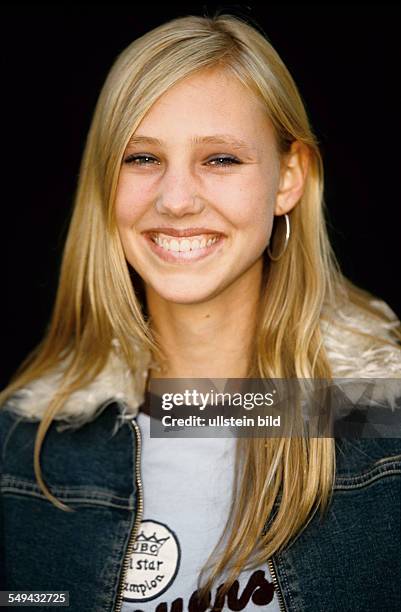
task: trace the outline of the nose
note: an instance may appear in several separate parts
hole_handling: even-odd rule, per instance
[[[181,217],[187,214],[199,214],[204,208],[203,198],[199,195],[196,182],[190,171],[181,168],[179,171],[175,170],[167,170],[162,178],[159,196],[156,201],[156,211],[160,214],[176,217]]]

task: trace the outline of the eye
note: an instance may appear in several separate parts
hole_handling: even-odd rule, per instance
[[[219,167],[230,166],[234,164],[241,164],[240,160],[234,157],[230,156],[218,156],[208,161],[207,163],[216,166],[214,167]],[[216,163],[213,162],[218,162]]]
[[[152,160],[150,161],[159,163],[155,158],[150,155],[128,155],[124,160],[125,165],[126,164],[131,164],[137,166],[142,166],[147,165],[146,161],[144,160]],[[144,163],[141,162],[143,161]]]

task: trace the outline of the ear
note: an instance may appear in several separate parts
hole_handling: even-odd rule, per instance
[[[281,161],[279,186],[276,198],[275,215],[279,216],[289,212],[298,202],[302,196],[309,165],[310,154],[309,149],[305,144],[298,141],[294,141],[289,152],[283,156]]]

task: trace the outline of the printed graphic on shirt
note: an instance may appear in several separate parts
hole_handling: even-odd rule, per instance
[[[180,564],[181,552],[178,540],[174,532],[165,524],[152,520],[143,520],[135,540],[133,551],[130,558],[129,567],[123,591],[124,595],[123,600],[129,602],[143,602],[151,600],[159,596],[168,589],[176,577]]]
[[[135,541],[123,592],[123,601],[129,603],[145,603],[160,597],[170,587],[177,575],[179,569],[181,557],[181,551],[178,539],[175,533],[166,524],[153,520],[143,520]],[[208,595],[208,602],[212,609],[217,607],[223,610],[246,610],[249,605],[258,606],[265,606],[272,602],[274,597],[274,586],[266,577],[265,571],[258,569],[247,576],[247,580],[235,581],[225,596],[220,596],[221,585]],[[205,608],[198,600],[198,591],[194,590],[188,599],[184,597],[176,597],[173,602],[169,603],[168,598],[164,601],[159,600],[151,608],[147,603],[146,610],[153,609],[157,612],[204,612]],[[135,612],[141,611],[135,604]]]
[[[274,585],[268,581],[263,570],[256,570],[249,576],[245,585],[241,586],[237,579],[225,595],[220,594],[222,586],[218,587],[213,594],[209,592],[207,599],[207,606],[198,600],[198,592],[196,589],[188,599],[181,597],[175,598],[174,601],[169,600],[155,602],[152,607],[146,604],[146,611],[163,612],[205,612],[205,610],[240,611],[249,609],[250,605],[253,609],[260,608],[266,610],[266,606],[272,602],[274,598]],[[143,612],[143,610],[136,607],[131,612]]]
[[[274,595],[274,586],[265,577],[265,572],[262,570],[255,570],[249,577],[245,586],[240,586],[239,580],[236,580],[225,595],[220,594],[223,585],[220,585],[213,594],[209,592],[207,599],[207,606],[199,602],[197,589],[194,591],[187,602],[182,598],[177,598],[170,605],[167,602],[159,603],[155,609],[155,612],[204,612],[208,610],[236,611],[249,610],[249,606],[252,606],[252,610],[260,606],[265,610],[267,605],[273,601]],[[142,612],[140,609],[134,612]]]

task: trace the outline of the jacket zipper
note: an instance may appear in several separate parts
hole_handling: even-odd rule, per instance
[[[141,450],[141,436],[139,427],[134,419],[129,422],[135,433],[136,439],[135,476],[138,496],[137,513],[133,529],[130,536],[125,557],[123,562],[123,566],[117,598],[116,604],[114,612],[121,612],[123,596],[123,587],[128,570],[130,557],[132,552],[136,536],[142,519],[143,509],[143,489],[140,470]],[[286,610],[283,597],[281,592],[272,560],[268,559],[267,561],[277,595],[280,612],[285,612]]]
[[[130,558],[142,518],[143,510],[143,490],[140,470],[141,450],[141,435],[139,427],[134,418],[129,422],[135,433],[136,439],[135,475],[137,490],[137,512],[134,525],[129,540],[125,557],[123,561],[123,567],[114,612],[121,612],[123,596],[123,587],[128,571]]]
[[[272,578],[273,582],[277,595],[280,612],[285,612],[286,610],[283,597],[278,581],[275,569],[273,563],[271,559],[268,559],[267,561]]]

